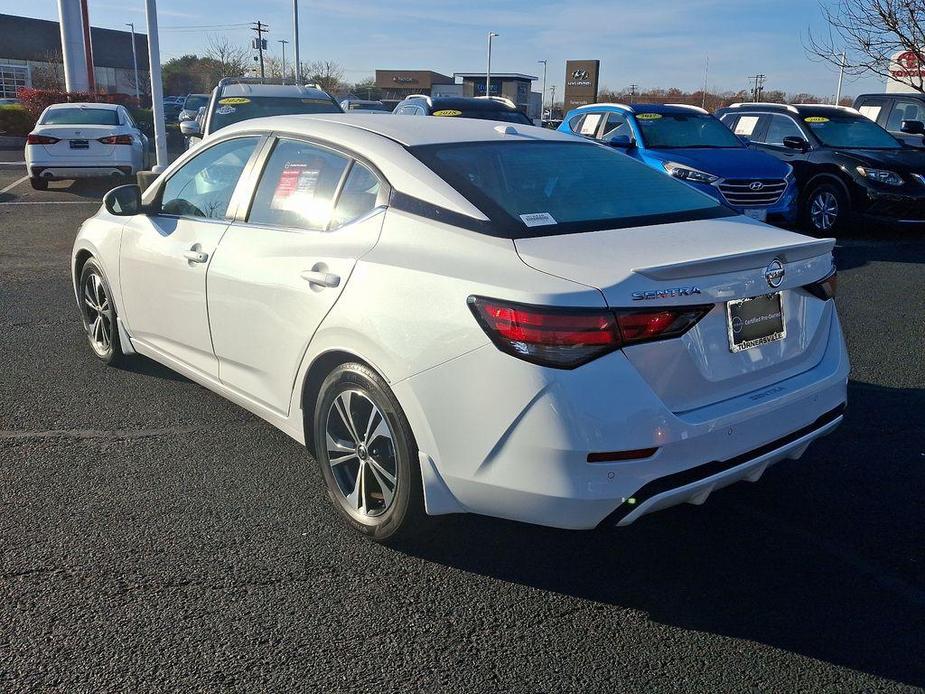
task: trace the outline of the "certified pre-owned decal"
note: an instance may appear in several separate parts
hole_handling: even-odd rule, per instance
[[[696,286],[691,286],[687,287],[680,287],[633,292],[632,299],[634,301],[648,300],[700,295],[702,292],[700,288]]]

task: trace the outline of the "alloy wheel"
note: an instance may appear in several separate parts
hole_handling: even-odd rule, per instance
[[[829,231],[835,224],[839,214],[839,207],[838,200],[834,193],[828,190],[822,190],[813,196],[810,207],[810,216],[813,226],[820,231]]]
[[[106,356],[111,349],[114,324],[114,315],[111,302],[101,278],[96,272],[91,272],[86,278],[83,285],[83,302],[87,334],[91,345],[95,352],[101,356]]]
[[[350,510],[362,516],[379,516],[389,508],[394,500],[398,482],[396,452],[393,433],[379,407],[363,392],[353,389],[341,392],[334,400],[328,412],[325,431],[328,462],[338,489]]]

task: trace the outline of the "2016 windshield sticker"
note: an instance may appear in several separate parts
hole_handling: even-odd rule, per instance
[[[453,109],[444,109],[433,112],[432,116],[445,117],[454,117],[459,116],[463,113],[459,110]]]
[[[330,103],[328,100],[324,99],[303,98],[299,101],[304,104],[323,104]]]
[[[662,118],[662,114],[656,113],[641,113],[636,115],[637,120],[656,120]]]
[[[811,116],[813,117],[808,117],[804,119],[806,123],[814,124],[825,123],[829,122],[829,118],[820,116]]]
[[[219,100],[218,103],[221,105],[237,105],[250,103],[250,99],[243,97],[227,97]]]
[[[236,109],[232,106],[222,106],[216,110],[216,114],[221,115],[229,115],[236,112]]]
[[[537,213],[521,214],[520,217],[523,222],[527,227],[531,227],[557,224],[557,223],[553,216],[547,212],[541,212]]]

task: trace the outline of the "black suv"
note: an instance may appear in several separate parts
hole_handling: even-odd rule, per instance
[[[917,93],[883,93],[881,94],[864,94],[857,97],[853,105],[861,114],[876,122],[898,139],[911,146],[924,147],[923,135],[925,135],[925,94]]]
[[[508,99],[496,97],[432,97],[425,95],[410,95],[397,104],[393,113],[399,115],[415,115],[472,118],[528,125],[533,125],[533,122]]]
[[[877,124],[851,108],[826,105],[796,105],[744,103],[718,110],[716,115],[738,135],[748,140],[750,146],[773,155],[792,165],[800,191],[801,216],[805,224],[817,232],[827,233],[837,230],[854,216],[895,223],[924,223],[925,216],[925,151],[904,145]]]

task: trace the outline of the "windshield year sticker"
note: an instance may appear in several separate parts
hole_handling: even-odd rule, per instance
[[[820,116],[811,116],[813,117],[808,117],[804,119],[806,123],[814,124],[825,123],[829,122],[829,118],[824,117]]]
[[[557,224],[557,223],[553,216],[547,212],[541,212],[537,213],[521,214],[520,217],[523,222],[527,227],[531,227]]]
[[[432,115],[439,117],[454,117],[459,116],[463,113],[459,110],[455,109],[444,109],[442,110],[434,111]]]
[[[641,113],[636,115],[636,120],[657,120],[662,118],[662,114],[656,113]]]
[[[222,105],[237,105],[250,103],[250,99],[245,97],[228,97],[219,99],[218,103]]]

